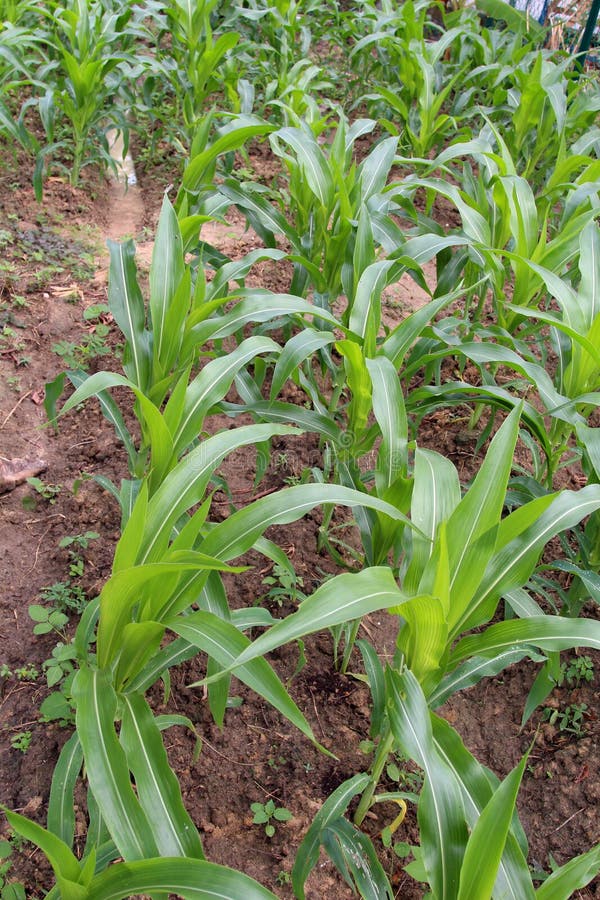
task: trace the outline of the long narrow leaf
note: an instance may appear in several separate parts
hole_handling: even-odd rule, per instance
[[[128,694],[122,696],[123,714],[120,738],[126,753],[129,765],[135,779],[138,797],[149,822],[161,856],[178,856],[205,859],[199,834],[183,804],[179,784],[169,765],[167,757],[153,713],[144,698],[138,694]]]
[[[110,833],[122,856],[128,860],[141,859],[157,856],[157,849],[149,822],[133,790],[125,754],[115,732],[114,720],[117,706],[117,698],[106,675],[99,671],[82,668],[77,673],[72,690],[77,709],[76,716],[77,731],[83,748],[89,783]]]
[[[416,679],[408,669],[401,674],[388,667],[385,674],[390,723],[394,737],[404,753],[412,757],[425,772],[425,780],[419,802],[418,817],[421,834],[421,851],[429,882],[436,898],[454,900],[457,896],[462,860],[468,837],[459,787],[453,773],[435,750],[430,715],[424,696]]]

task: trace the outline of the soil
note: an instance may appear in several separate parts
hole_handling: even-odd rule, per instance
[[[106,302],[107,267],[106,238],[134,237],[139,248],[138,265],[147,270],[151,252],[151,234],[172,169],[138,170],[139,183],[124,196],[122,188],[88,176],[85,189],[75,190],[56,178],[46,186],[43,206],[36,205],[25,168],[12,164],[0,174],[0,208],[3,213],[3,265],[0,271],[0,454],[7,458],[43,459],[45,495],[26,482],[0,496],[0,666],[4,666],[0,700],[0,803],[44,823],[53,766],[70,729],[40,721],[39,707],[48,693],[43,668],[61,634],[34,635],[28,606],[39,602],[43,589],[68,579],[69,549],[58,547],[63,537],[97,532],[83,553],[84,575],[72,580],[93,598],[109,574],[120,521],[116,503],[94,476],[119,480],[127,475],[125,453],[94,401],[62,419],[57,433],[45,425],[44,386],[65,368],[52,346],[63,340],[85,348],[97,326],[82,317],[88,306]],[[288,878],[299,843],[324,800],[345,779],[368,768],[370,759],[360,748],[369,735],[369,696],[362,682],[334,671],[332,637],[323,633],[306,641],[304,667],[295,644],[272,653],[271,661],[322,742],[335,754],[335,760],[320,753],[273,710],[236,681],[231,692],[241,703],[227,711],[223,731],[213,725],[203,691],[187,687],[205,673],[199,658],[175,670],[167,703],[158,684],[150,694],[155,711],[183,713],[193,721],[202,742],[200,756],[195,756],[196,735],[178,726],[164,735],[170,760],[180,780],[184,802],[200,830],[208,859],[243,870],[285,899],[292,896]],[[519,812],[530,843],[530,864],[547,871],[553,859],[560,865],[600,840],[600,727],[598,719],[599,678],[581,688],[558,688],[547,705],[563,709],[570,704],[588,704],[581,737],[542,722],[539,710],[523,730],[519,722],[536,667],[523,662],[455,697],[443,712],[477,758],[503,777],[532,746],[519,800]],[[272,529],[268,535],[290,555],[306,594],[336,569],[330,558],[317,551],[320,511],[296,524]],[[479,459],[460,413],[441,410],[423,419],[418,441],[449,456],[466,479],[476,470]],[[233,497],[217,492],[211,514],[218,520],[252,498],[254,459],[252,450],[234,455],[221,470]],[[277,440],[271,465],[258,491],[280,488],[312,461],[315,447],[310,438]],[[385,851],[376,835],[397,815],[394,809],[379,805],[366,821],[399,898],[422,898],[424,889],[403,872],[402,861]],[[231,607],[253,605],[269,591],[263,580],[272,570],[263,557],[249,555],[250,572],[225,577]],[[41,899],[53,881],[42,853],[25,844],[15,855],[9,878],[25,882],[28,897]],[[232,256],[243,255],[259,243],[234,212],[225,226],[213,226],[207,239]],[[354,896],[324,856],[308,881],[308,900],[344,900]],[[384,613],[366,618],[362,628],[384,659],[392,655],[397,624],[394,618]],[[271,840],[252,820],[251,803],[270,799],[292,811],[293,819],[279,825]],[[406,279],[392,289],[385,305],[390,325],[425,299],[423,292]],[[255,282],[283,292],[289,287],[289,270],[266,262],[256,268]],[[272,163],[262,146],[249,157],[253,170],[272,178]],[[418,836],[414,814],[410,810],[396,838],[414,844]],[[94,368],[119,367],[117,358],[109,355],[88,363]],[[85,815],[78,810],[78,850],[84,845]],[[599,880],[575,896],[586,898],[600,896]],[[269,603],[275,616],[290,613],[295,605]],[[119,337],[111,331],[106,349],[114,349]],[[211,428],[230,427],[232,421],[216,419]],[[71,635],[76,618],[72,616],[65,635]],[[590,653],[598,673],[600,658]]]

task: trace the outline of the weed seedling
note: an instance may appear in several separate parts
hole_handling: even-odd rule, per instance
[[[91,541],[98,538],[99,534],[93,531],[87,531],[83,534],[66,536],[60,540],[59,545],[60,548],[65,548],[75,546],[84,550],[88,548]]]
[[[291,812],[284,807],[277,807],[271,798],[264,804],[257,802],[251,803],[251,809],[254,814],[253,824],[264,824],[267,837],[271,838],[275,835],[276,828],[271,819],[280,822],[288,821],[293,817]]]
[[[44,483],[39,477],[31,477],[27,479],[27,483],[35,490],[40,497],[48,502],[52,505],[56,502],[57,497],[63,486],[56,484]]]
[[[42,665],[45,672],[48,686],[53,687],[57,685],[74,672],[73,662],[77,655],[74,645],[71,643],[58,642],[52,652],[52,656],[44,661]]]
[[[292,567],[288,568],[275,562],[273,569],[273,575],[268,576],[263,579],[262,583],[270,587],[265,597],[263,598],[277,604],[280,608],[286,600],[294,602],[305,599],[305,594],[300,590],[304,585],[303,579],[295,573]]]
[[[29,664],[15,669],[14,674],[19,681],[36,681],[40,674],[38,669],[34,664]]]
[[[36,623],[33,629],[33,633],[37,635],[46,634],[55,631],[63,638],[62,630],[68,622],[68,617],[63,613],[55,609],[49,609],[39,605],[33,604],[28,607],[28,612],[31,619]]]
[[[20,883],[12,882],[8,883],[7,879],[12,863],[11,858],[16,842],[11,839],[7,840],[0,840],[0,898],[8,900],[26,900],[26,896],[24,886]]]
[[[106,341],[109,331],[109,326],[99,322],[94,328],[94,332],[84,336],[80,344],[64,340],[58,342],[52,345],[52,351],[60,356],[65,366],[70,369],[86,369],[94,358],[107,355],[112,351]]]
[[[55,609],[62,613],[68,612],[80,615],[87,605],[88,599],[82,587],[67,579],[42,589],[41,594],[41,599],[53,605]],[[83,561],[80,557],[78,562],[71,562],[68,573],[72,576],[79,577],[83,572]]]
[[[584,736],[584,717],[587,710],[587,703],[569,705],[561,710],[548,707],[544,708],[542,717],[542,721],[549,722],[549,724],[557,726],[560,732],[572,734],[578,738]]]
[[[14,749],[23,753],[27,752],[31,745],[32,737],[32,731],[24,731],[14,735],[11,739],[11,745]]]
[[[589,656],[579,656],[561,664],[560,674],[557,682],[559,686],[566,682],[569,687],[578,687],[583,683],[591,683],[594,679],[594,666],[592,660]]]

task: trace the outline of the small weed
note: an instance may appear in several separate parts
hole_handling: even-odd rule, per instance
[[[95,303],[86,308],[83,313],[84,320],[90,322],[94,322],[102,317],[110,314],[110,310],[107,304],[101,303]]]
[[[557,726],[560,732],[572,734],[577,737],[581,737],[585,734],[584,725],[584,720],[585,714],[588,708],[586,703],[580,704],[572,704],[567,706],[562,709],[556,709],[549,707],[544,708],[542,716],[542,721]]]
[[[18,668],[13,671],[5,662],[0,667],[0,678],[15,678],[20,681],[36,681],[40,673],[38,668],[33,664],[24,665]]]
[[[4,900],[26,900],[25,890],[23,884],[15,882],[8,882],[7,879],[12,863],[11,858],[14,850],[17,846],[18,842],[12,838],[0,840],[0,897]]]
[[[21,389],[21,382],[19,376],[9,376],[6,380],[8,386],[12,391],[16,393],[20,393]]]
[[[52,505],[55,503],[58,495],[62,489],[62,486],[58,484],[52,484],[43,482],[40,478],[36,477],[27,478],[27,483],[35,490],[40,497]]]
[[[291,884],[291,874],[285,870],[281,870],[276,877],[276,881],[278,885],[283,886]]]
[[[63,638],[62,630],[68,622],[68,617],[63,613],[56,609],[49,609],[39,605],[33,604],[28,607],[28,612],[31,619],[36,623],[33,629],[33,633],[37,635],[46,634],[55,631]]]
[[[59,541],[59,548],[66,548],[74,545],[84,550],[88,548],[92,540],[99,538],[99,533],[92,531],[86,531],[85,533],[81,534],[66,536]]]
[[[94,326],[94,332],[84,337],[80,344],[63,340],[52,345],[52,351],[60,356],[65,366],[70,369],[86,369],[92,360],[97,357],[107,355],[112,351],[105,341],[109,333],[109,327],[101,322]]]
[[[288,821],[293,817],[291,812],[284,807],[277,807],[271,798],[264,804],[257,802],[251,804],[251,811],[254,813],[253,824],[265,824],[265,834],[270,838],[274,836],[276,828],[271,819],[280,822]]]
[[[294,602],[305,599],[305,594],[300,590],[304,585],[303,579],[291,568],[275,563],[273,569],[273,574],[262,579],[262,583],[270,587],[268,591],[262,598],[271,601],[281,607],[286,600]]]
[[[566,682],[569,687],[578,687],[583,683],[591,683],[594,679],[595,674],[592,659],[588,656],[579,656],[561,664],[560,674],[557,683],[560,687]]]
[[[11,739],[11,746],[15,749],[25,754],[30,748],[32,740],[32,731],[24,731],[14,735]]]
[[[417,793],[422,789],[423,779],[421,773],[415,772],[410,770],[405,767],[407,760],[398,754],[395,754],[396,761],[389,762],[386,767],[386,773],[389,779],[411,791]]]
[[[69,579],[54,583],[53,585],[43,588],[40,595],[42,600],[51,604],[58,611],[62,613],[68,612],[80,615],[87,606],[88,600],[86,593],[80,585],[75,584]],[[83,571],[83,559],[78,558],[81,562],[80,570],[76,563],[71,562],[69,573],[78,577]]]
[[[52,656],[44,661],[42,665],[46,674],[47,683],[49,687],[54,687],[73,673],[74,669],[73,662],[77,656],[74,645],[70,643],[58,642],[52,652]]]
[[[282,754],[273,753],[276,749],[276,747],[271,746],[272,755],[267,759],[267,763],[270,768],[275,771],[278,771],[281,766],[286,764],[287,760]]]
[[[34,664],[29,664],[15,669],[14,674],[19,681],[36,681],[40,674],[38,669]]]

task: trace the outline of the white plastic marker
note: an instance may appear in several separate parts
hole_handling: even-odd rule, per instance
[[[116,177],[114,172],[111,172],[112,177],[115,177],[118,182],[124,181],[129,187],[137,184],[137,177],[135,171],[133,160],[129,152],[124,155],[124,149],[122,133],[118,129],[112,128],[106,134],[111,158],[115,161],[118,171]]]

